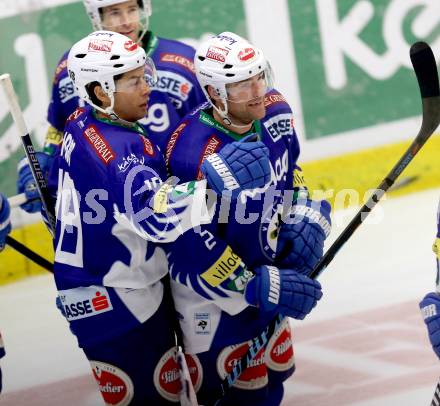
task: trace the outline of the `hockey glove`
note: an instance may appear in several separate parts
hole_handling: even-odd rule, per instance
[[[427,294],[424,298],[419,304],[422,314],[425,323],[428,329],[429,337],[432,346],[434,351],[440,359],[440,295],[434,292],[430,292],[432,293]]]
[[[18,172],[17,187],[18,193],[24,193],[28,201],[20,206],[24,210],[29,213],[34,213],[40,211],[42,206],[39,194],[27,157],[23,157],[20,161],[17,168]],[[42,171],[45,178],[48,179],[48,173],[51,167],[53,161],[53,157],[43,152],[37,152],[36,155]]]
[[[245,299],[250,304],[259,307],[262,311],[267,312],[277,311],[283,315],[302,320],[315,306],[317,302],[322,296],[321,286],[319,282],[314,280],[291,269],[279,269],[273,266],[260,266],[254,270],[255,276],[247,283],[245,291]]]
[[[6,237],[10,233],[11,229],[10,216],[10,206],[6,197],[6,196],[0,193],[0,253],[4,249]]]
[[[238,142],[233,142],[223,147],[220,151],[209,156],[204,160],[201,166],[201,170],[207,180],[208,184],[216,193],[220,195],[224,192],[232,198],[236,198],[241,191],[248,189],[264,188],[268,185],[271,178],[271,170],[269,158],[269,151],[265,145],[259,141],[253,141],[249,142],[249,137],[254,137],[254,133]]]
[[[323,255],[324,242],[330,233],[331,227],[331,221],[330,217],[331,207],[327,201],[315,201],[307,199],[298,201],[291,209],[290,215],[282,223],[278,238],[277,249],[277,256],[276,265],[285,268],[293,268],[304,274],[309,274]]]

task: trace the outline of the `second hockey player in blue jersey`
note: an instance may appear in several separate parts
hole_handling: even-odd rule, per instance
[[[166,160],[170,173],[185,181],[211,177],[205,168],[217,165],[217,153],[221,148],[224,152],[234,141],[253,136],[265,144],[270,152],[271,176],[269,187],[242,192],[237,201],[232,200],[226,195],[218,205],[214,224],[186,234],[174,244],[169,256],[173,295],[182,327],[186,352],[197,354],[203,369],[203,381],[197,397],[201,404],[210,405],[216,401],[219,384],[247,349],[249,340],[259,335],[278,312],[301,320],[310,312],[322,295],[320,284],[306,276],[322,255],[323,243],[330,230],[329,205],[325,202],[313,202],[308,197],[307,189],[297,180],[302,179],[297,163],[299,148],[292,111],[282,94],[271,88],[271,74],[270,67],[261,51],[242,38],[230,32],[225,32],[203,43],[196,51],[195,63],[198,79],[209,101],[185,117],[171,136],[166,151]],[[283,395],[283,381],[294,372],[294,360],[291,333],[287,317],[281,327],[238,379],[231,391],[219,404],[279,405]]]
[[[87,107],[77,109],[68,119],[61,148],[56,155],[49,181],[50,190],[56,198],[55,262],[54,273],[62,310],[90,363],[104,399],[108,404],[170,404],[177,401],[178,381],[177,365],[174,361],[174,316],[168,290],[164,288],[163,279],[168,273],[168,265],[162,245],[175,240],[188,229],[210,219],[206,206],[205,181],[177,185],[166,180],[166,171],[163,156],[139,121],[147,109],[150,88],[156,80],[154,64],[146,55],[143,49],[124,36],[113,32],[97,31],[75,44],[69,53],[68,66],[70,76],[80,97],[88,103]],[[236,152],[252,155],[252,165],[258,164],[260,172],[269,176],[269,165],[264,145],[260,143],[237,144]],[[233,168],[243,169],[241,159],[232,161],[220,152],[222,166],[229,169],[229,178],[233,180],[235,190],[242,185],[260,183],[245,172],[239,173]],[[215,168],[206,168],[219,187],[224,171],[215,174]]]

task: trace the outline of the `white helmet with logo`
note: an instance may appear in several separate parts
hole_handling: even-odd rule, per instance
[[[148,57],[143,49],[130,39],[124,35],[113,32],[105,31],[96,31],[74,44],[69,53],[68,58],[68,67],[69,75],[73,82],[79,97],[91,105],[96,109],[117,119],[117,117],[113,110],[114,104],[114,93],[116,90],[114,76],[128,72],[140,67],[144,67],[147,81],[150,86],[154,85],[156,78],[156,73],[153,61]],[[105,109],[95,104],[91,99],[88,92],[87,85],[93,82],[98,82],[111,101],[111,105]]]
[[[84,5],[89,16],[91,20],[94,30],[103,30],[102,21],[100,10],[101,8],[115,5],[129,1],[127,0],[83,0]],[[139,37],[139,41],[140,41],[148,29],[149,18],[152,13],[152,9],[151,0],[137,0],[138,5],[141,10],[143,10],[142,14],[139,20],[142,28],[141,33]]]
[[[265,78],[267,87],[272,87],[272,75],[269,63],[264,56],[261,50],[252,45],[245,39],[231,32],[223,32],[201,44],[196,51],[194,60],[196,73],[199,82],[207,98],[223,118],[227,120],[228,106],[227,108],[228,93],[226,85],[246,80],[265,71]],[[215,106],[207,91],[207,85],[212,86],[214,90],[223,102],[224,108],[222,111],[218,106]]]

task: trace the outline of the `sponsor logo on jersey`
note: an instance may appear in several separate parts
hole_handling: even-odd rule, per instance
[[[220,257],[208,270],[204,272],[201,276],[208,284],[214,287],[218,286],[224,281],[230,277],[233,273],[241,264],[241,258],[233,252],[231,248],[228,246]]]
[[[124,44],[124,48],[129,51],[131,52],[136,50],[138,47],[137,43],[131,40],[127,40]]]
[[[256,54],[254,49],[249,47],[242,50],[238,53],[238,56],[239,60],[243,61],[247,61],[252,60],[255,56]]]
[[[273,204],[269,206],[265,213],[263,215],[259,232],[259,237],[260,245],[262,249],[265,256],[271,261],[275,260],[276,255],[276,251],[279,231],[280,225],[280,220],[282,216],[283,210],[283,198],[280,196],[275,196]]]
[[[181,389],[180,376],[179,369],[176,358],[176,351],[174,346],[164,354],[159,361],[155,369],[153,378],[155,387],[164,398],[172,402],[178,402],[179,398],[179,393]],[[185,357],[190,375],[191,381],[196,392],[198,391],[202,383],[203,373],[199,358],[195,355],[185,354]]]
[[[74,85],[71,79],[67,76],[59,81],[58,88],[59,99],[63,104],[75,97],[77,96]]]
[[[252,272],[245,267],[243,267],[243,269],[237,274],[239,275],[233,274],[230,277],[231,281],[228,284],[228,289],[233,291],[240,292],[244,292],[247,282],[254,276],[253,272]]]
[[[74,111],[74,112],[70,114],[66,121],[73,121],[77,119],[80,115],[84,113],[85,109],[80,107],[75,110]]]
[[[60,78],[60,74],[66,69],[67,69],[67,58],[60,62],[56,68],[53,82],[55,86],[58,82]]]
[[[224,63],[229,52],[229,50],[222,48],[214,46],[210,46],[206,54],[206,58],[219,62]]]
[[[268,377],[267,368],[265,364],[264,352],[265,348],[261,348],[257,355],[251,362],[249,367],[242,372],[240,376],[236,381],[233,386],[241,389],[250,390],[255,390],[264,387],[268,382]],[[222,350],[217,359],[217,371],[221,379],[224,379],[231,371],[248,349],[251,341],[248,342],[229,346]]]
[[[143,142],[144,146],[144,151],[147,155],[152,156],[154,156],[154,149],[153,145],[150,140],[145,137],[142,137]]]
[[[199,163],[198,168],[199,168],[196,180],[202,180],[204,176],[200,169],[200,167],[203,161],[209,156],[216,152],[219,148],[220,144],[220,140],[214,135],[212,135],[206,144],[202,153]]]
[[[90,286],[88,287],[82,287],[59,291],[59,296],[65,312],[67,320],[71,321],[89,317],[104,313],[113,310],[111,302],[106,288],[97,286]]]
[[[91,125],[84,130],[83,134],[102,162],[106,165],[114,159],[116,155],[104,138],[95,125]]]
[[[154,85],[154,89],[159,91],[166,92],[182,101],[186,101],[194,85],[183,76],[179,74],[173,72],[161,70],[157,72],[158,76],[158,82]]]
[[[113,43],[113,41],[100,39],[92,39],[89,41],[88,50],[90,52],[102,52],[107,53],[111,52]]]
[[[201,335],[207,335],[211,334],[211,324],[210,313],[195,313],[194,316],[194,329],[196,334]]]
[[[93,375],[98,384],[102,396],[106,405],[111,405],[126,406],[130,404],[134,394],[133,384],[129,376],[122,370],[110,364],[91,360],[90,362],[92,369]]]
[[[284,114],[279,114],[268,119],[268,120],[264,121],[264,125],[269,133],[273,141],[276,142],[284,136],[293,135],[294,126],[294,122],[293,117],[291,113],[282,113]]]
[[[162,53],[160,56],[160,60],[164,62],[168,62],[177,64],[183,67],[188,70],[192,73],[195,73],[195,69],[193,61],[181,55],[169,53]]]
[[[119,171],[123,173],[127,171],[132,165],[143,165],[145,160],[145,157],[138,157],[133,153],[131,153],[131,154],[123,158],[121,162],[117,164]]]
[[[273,370],[281,372],[286,371],[295,366],[294,352],[290,326],[287,318],[285,318],[280,326],[270,339],[267,348],[265,358],[267,367]]]
[[[270,94],[265,96],[264,101],[265,107],[267,108],[272,105],[278,103],[287,103],[284,97],[280,94]]]
[[[175,147],[177,141],[183,131],[188,124],[188,121],[184,121],[186,122],[181,123],[172,134],[170,138],[166,147],[165,160],[168,170],[170,170],[169,165],[170,158],[173,151]]]

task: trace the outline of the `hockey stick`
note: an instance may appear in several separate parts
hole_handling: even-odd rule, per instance
[[[397,178],[408,165],[439,125],[440,121],[440,100],[439,81],[435,59],[431,49],[425,42],[417,42],[410,48],[410,56],[417,78],[422,98],[423,114],[422,124],[418,134],[412,143],[400,159],[376,189],[376,193],[374,193],[359,211],[320,260],[310,275],[311,278],[317,278],[332,260],[337,253],[367,216],[385,193],[394,183]]]
[[[435,58],[429,46],[423,42],[417,42],[411,46],[410,56],[418,82],[422,99],[423,113],[422,124],[418,134],[409,148],[377,188],[376,192],[359,211],[324,255],[310,274],[311,278],[316,279],[328,265],[354,232],[365,219],[384,194],[394,183],[397,178],[407,166],[436,129],[440,122],[440,97],[439,82]],[[280,325],[283,317],[279,314],[266,328],[259,336],[254,338],[247,352],[236,364],[230,374],[225,377],[220,386],[221,396],[215,404],[219,403],[222,397],[227,393],[243,371],[249,367],[251,362],[262,348],[265,347],[270,338]]]
[[[18,252],[48,271],[53,273],[53,263],[52,263],[46,259],[30,249],[21,243],[10,236],[7,236],[5,242],[14,249]]]
[[[28,159],[37,188],[41,198],[42,204],[47,214],[48,222],[53,236],[56,222],[54,212],[49,208],[50,197],[46,181],[37,158],[35,152],[31,139],[24,120],[22,112],[18,103],[17,97],[13,87],[11,79],[9,74],[4,74],[0,76],[0,82],[6,94],[9,107],[11,113],[14,121],[18,129],[25,152]]]

